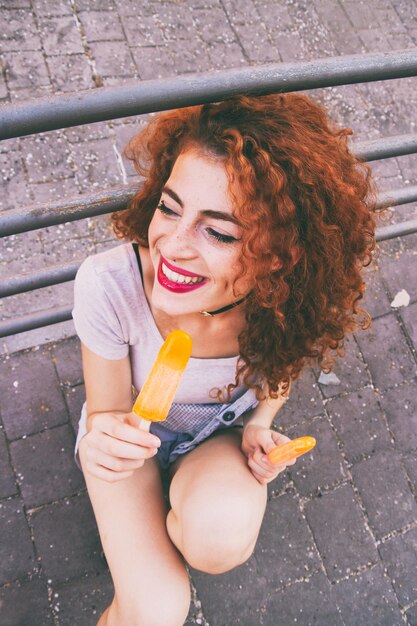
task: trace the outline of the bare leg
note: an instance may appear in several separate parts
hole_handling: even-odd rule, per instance
[[[156,459],[150,459],[128,479],[113,483],[108,483],[85,473],[86,483],[96,518],[104,550],[116,590],[114,599],[99,621],[100,626],[174,626],[183,626],[188,613],[190,598],[189,582],[183,559],[171,542],[166,529],[166,508],[162,490],[160,474]],[[83,446],[81,441],[80,458],[83,464]]]
[[[205,572],[215,574],[227,571],[241,564],[249,558],[255,546],[265,510],[267,497],[267,488],[256,480],[246,464],[246,458],[240,450],[241,432],[235,429],[220,432],[177,461],[174,466],[170,494],[172,508],[167,517],[167,529],[172,541],[178,548],[191,566]]]

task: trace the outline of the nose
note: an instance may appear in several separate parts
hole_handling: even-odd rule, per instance
[[[180,258],[193,258],[196,256],[197,248],[195,228],[193,224],[187,224],[185,221],[179,220],[173,226],[169,233],[165,234],[163,250],[165,256],[170,259],[173,260]]]

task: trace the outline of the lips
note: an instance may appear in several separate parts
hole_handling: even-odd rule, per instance
[[[208,280],[200,275],[175,267],[172,265],[162,257],[161,257],[159,262],[157,276],[158,281],[163,287],[172,292],[177,293],[186,293],[197,289],[204,285]],[[183,276],[183,280],[188,282],[179,282]]]

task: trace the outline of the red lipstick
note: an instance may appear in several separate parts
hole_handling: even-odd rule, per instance
[[[162,262],[170,270],[182,275],[189,277],[197,277],[201,278],[201,276],[173,266],[171,264],[161,257],[159,262],[157,276],[158,281],[163,287],[172,292],[177,293],[185,293],[196,290],[207,282],[205,278],[201,282],[195,283],[184,283],[182,284],[171,281],[162,271]]]

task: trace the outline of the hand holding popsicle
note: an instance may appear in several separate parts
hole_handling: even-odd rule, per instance
[[[162,421],[166,419],[173,400],[186,366],[191,355],[192,341],[189,335],[181,330],[174,330],[169,334],[160,350],[151,370],[134,404],[132,411],[141,419],[140,429],[149,430],[151,422]]]
[[[277,446],[267,454],[269,462],[276,464],[283,464],[304,454],[310,450],[316,445],[316,441],[314,437],[307,436],[298,438]]]

